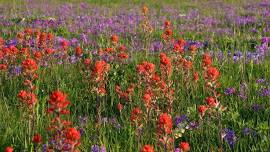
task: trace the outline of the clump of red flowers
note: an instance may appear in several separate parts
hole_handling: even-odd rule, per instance
[[[190,146],[188,142],[182,142],[181,141],[180,146],[181,151],[186,152],[190,151]]]
[[[29,73],[33,73],[34,72],[38,69],[38,65],[37,65],[36,61],[30,58],[27,59],[22,62],[22,67],[24,71],[24,72]]]
[[[171,116],[166,113],[162,113],[161,115],[160,113],[158,124],[158,133],[162,133],[161,134],[163,133],[170,134],[172,131],[173,124]]]
[[[172,73],[172,66],[170,58],[164,53],[160,53],[160,61],[161,65],[160,66],[161,72],[165,72],[165,74],[168,78]],[[162,75],[164,75],[163,73]]]
[[[141,149],[141,151],[139,152],[154,152],[154,150],[153,146],[149,145],[144,145]]]
[[[31,107],[36,104],[37,100],[37,98],[35,94],[34,93],[23,90],[21,90],[18,95],[19,100],[20,100],[24,103],[30,107]]]
[[[71,127],[72,123],[72,122],[69,121],[64,119],[63,115],[67,115],[71,112],[66,108],[69,106],[70,102],[67,98],[67,96],[64,92],[57,90],[50,95],[48,112],[52,117],[50,125],[48,129],[50,132],[51,139],[50,140],[56,142],[49,145],[48,144],[49,150],[52,150],[69,151],[73,152],[77,150],[76,149],[80,144],[80,132],[75,128]]]
[[[171,40],[173,35],[173,33],[172,26],[170,21],[166,20],[164,23],[164,31],[162,35],[162,38],[167,41],[167,40]]]
[[[104,80],[105,74],[109,71],[110,67],[110,65],[104,61],[102,60],[98,61],[96,61],[94,67],[92,71],[92,74],[95,79],[96,82],[100,82]]]
[[[139,107],[135,107],[134,109],[133,107],[133,111],[132,109],[130,120],[133,122],[137,123],[141,120],[142,116],[142,112],[143,113],[141,109]]]
[[[170,115],[166,113],[163,113],[159,115],[158,123],[157,128],[157,133],[159,140],[162,144],[164,147],[166,152],[167,150],[169,151],[173,149],[173,144],[172,144],[174,140],[173,139],[171,136],[172,133],[173,123],[172,119]]]
[[[51,113],[55,112],[59,114],[68,114],[69,112],[70,111],[66,109],[67,107],[70,103],[71,102],[67,99],[67,95],[61,91],[57,90],[51,93],[50,98],[48,102],[50,106],[48,109],[48,112]]]
[[[141,64],[137,65],[137,72],[140,74],[144,75],[148,75],[149,76],[153,74],[155,70],[155,64],[148,62],[144,62]]]

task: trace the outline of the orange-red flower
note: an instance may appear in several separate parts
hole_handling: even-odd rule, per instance
[[[117,104],[117,109],[121,112],[124,106],[120,103]]]
[[[139,107],[135,107],[132,111],[131,114],[131,118],[130,118],[132,122],[134,122],[140,120],[141,118],[142,111]]]
[[[119,58],[124,59],[128,59],[129,55],[128,57],[128,54],[123,52],[124,53],[119,53],[118,56]]]
[[[147,6],[143,6],[142,8],[142,12],[145,16],[147,14],[149,10]]]
[[[141,74],[149,75],[154,73],[155,69],[155,64],[148,62],[144,62],[141,64],[137,65],[137,71]]]
[[[171,75],[172,71],[172,65],[169,57],[166,57],[168,56],[164,53],[161,53],[160,56],[160,61],[161,65],[160,66],[161,70],[165,70],[168,75]]]
[[[143,100],[147,107],[148,107],[152,104],[151,103],[152,98],[150,93],[145,93],[143,97]]]
[[[80,140],[80,138],[81,136],[79,131],[75,128],[69,128],[67,129],[65,134],[67,139],[71,141],[76,141]]]
[[[22,62],[22,67],[25,72],[31,72],[29,73],[36,71],[38,69],[38,65],[37,65],[36,61],[30,58],[27,59]]]
[[[215,107],[219,104],[218,103],[215,98],[210,96],[209,98],[208,96],[205,100],[209,106],[214,107]]]
[[[212,58],[210,54],[208,53],[204,53],[203,56],[203,67],[207,67],[211,65],[212,63]]]
[[[171,29],[167,29],[166,28],[165,33],[167,36],[172,36],[173,32]]]
[[[48,41],[52,41],[54,39],[54,35],[52,33],[48,33],[47,36]]]
[[[207,111],[207,106],[203,105],[201,105],[198,107],[198,111],[202,117],[203,116],[204,116],[206,109]]]
[[[40,51],[36,51],[34,54],[34,56],[36,60],[40,60],[42,57],[42,53]]]
[[[75,49],[75,55],[79,57],[80,56],[83,54],[83,50],[79,47],[81,46],[77,46]]]
[[[183,46],[187,43],[186,42],[185,40],[181,38],[181,40],[180,38],[177,42],[181,47],[185,47]]]
[[[96,76],[96,81],[99,82],[103,80],[104,78],[104,74],[108,72],[110,68],[110,65],[105,62],[106,61],[100,60],[102,61],[96,61],[96,62],[93,69],[93,75]]]
[[[126,51],[126,46],[122,45],[118,48],[119,50],[120,51]]]
[[[184,46],[182,46],[177,43],[175,44],[174,45],[174,50],[173,51],[177,53],[179,52],[180,53],[184,53]]]
[[[190,146],[188,142],[181,142],[180,145],[181,150],[184,152],[190,151]]]
[[[196,83],[199,79],[199,74],[196,70],[193,74],[193,79]]]
[[[55,51],[53,49],[47,48],[45,51],[46,54],[49,55],[53,53]]]
[[[24,103],[30,106],[34,106],[32,105],[36,104],[37,100],[37,98],[35,94],[31,92],[28,92],[24,90],[21,90],[18,95],[19,100],[20,100]]]
[[[147,145],[143,146],[140,152],[154,152],[154,148],[150,145]]]
[[[33,143],[38,144],[42,142],[42,138],[40,134],[37,133],[36,135],[35,133],[32,139]]]
[[[118,43],[119,39],[120,38],[116,35],[112,35],[111,37],[111,41],[114,43]]]
[[[164,133],[162,132],[168,133],[168,134],[172,132],[173,123],[172,120],[171,116],[166,113],[162,113],[161,115],[160,113],[158,124],[158,133]]]
[[[65,107],[66,108],[70,103],[71,102],[67,99],[67,95],[64,93],[58,90],[55,91],[51,93],[50,98],[48,102],[49,102],[50,106],[48,110],[50,112],[52,112],[56,110],[61,113],[63,112],[66,113]]]
[[[167,19],[164,23],[165,27],[167,28],[171,26],[171,22],[168,20]]]
[[[14,148],[12,147],[6,147],[4,151],[5,152],[13,152],[14,150]]]
[[[64,40],[62,42],[61,40],[61,45],[63,49],[67,49],[69,45],[68,41]]]
[[[217,68],[213,67],[209,67],[207,70],[207,79],[214,81],[215,80],[218,78],[219,78],[220,74],[219,70]]]

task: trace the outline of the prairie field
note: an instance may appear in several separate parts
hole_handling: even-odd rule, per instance
[[[270,152],[270,0],[116,0],[0,0],[0,151],[7,152],[197,152]]]

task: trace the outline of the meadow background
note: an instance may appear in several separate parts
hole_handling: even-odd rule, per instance
[[[81,144],[78,148],[81,152],[88,151],[98,152],[99,147],[105,147],[108,152],[126,152],[140,151],[144,145],[152,145],[156,151],[166,151],[158,142],[157,133],[158,114],[153,114],[152,119],[143,122],[143,127],[139,128],[131,122],[130,117],[134,107],[141,107],[143,114],[146,110],[143,100],[143,87],[135,87],[133,94],[129,96],[129,102],[120,98],[114,85],[119,85],[125,91],[132,83],[139,86],[140,76],[135,68],[144,61],[155,63],[158,74],[163,73],[159,68],[160,62],[159,57],[161,52],[165,53],[172,59],[180,56],[173,54],[174,43],[166,42],[162,37],[165,20],[170,21],[173,32],[172,38],[176,40],[182,38],[187,41],[184,58],[188,60],[192,57],[193,67],[200,73],[198,82],[194,84],[191,74],[186,78],[185,72],[174,69],[170,80],[174,83],[170,86],[174,89],[173,110],[169,113],[173,122],[173,131],[170,135],[174,140],[173,146],[175,149],[167,151],[176,151],[182,141],[189,142],[190,151],[249,151],[268,152],[270,148],[270,105],[269,101],[270,91],[269,81],[270,77],[269,65],[270,61],[270,1],[266,0],[191,0],[151,0],[147,1],[133,0],[69,0],[65,1],[57,0],[14,0],[10,1],[0,0],[0,36],[5,40],[0,49],[1,53],[10,46],[16,46],[20,51],[22,47],[18,39],[18,33],[23,32],[26,28],[37,29],[54,35],[53,46],[47,46],[60,51],[63,40],[68,42],[67,56],[63,57],[56,53],[49,57],[36,58],[35,52],[39,51],[45,56],[43,50],[34,45],[28,46],[30,51],[30,58],[35,59],[39,67],[36,72],[39,76],[35,81],[37,101],[33,109],[35,128],[31,132],[27,109],[18,98],[18,93],[26,87],[22,84],[26,78],[22,63],[25,58],[17,53],[14,57],[0,56],[0,64],[6,64],[8,68],[0,68],[0,151],[4,151],[5,147],[12,146],[15,152],[24,151],[45,151],[51,143],[51,137],[47,129],[50,123],[50,117],[47,111],[50,94],[55,90],[60,90],[66,93],[71,103],[69,107],[71,115],[65,117],[72,122],[74,127],[80,130],[80,140]],[[221,85],[216,91],[220,93],[219,102],[227,109],[220,114],[219,120],[207,115],[202,119],[197,109],[201,105],[206,104],[205,99],[210,95],[205,86],[205,81],[202,68],[202,57],[205,52],[210,53],[212,60],[212,65],[221,71],[219,81]],[[94,90],[96,83],[92,81],[91,70],[97,60],[105,60],[110,66],[110,70],[106,74],[106,96],[101,96]],[[114,46],[110,41],[112,35],[117,35],[119,39],[118,43],[126,46],[126,51],[129,57],[122,62],[109,56],[99,54],[99,50]],[[42,137],[42,141],[37,145],[32,142],[32,136],[37,131]],[[188,52],[191,45],[196,46],[197,52],[194,57]],[[152,32],[144,31],[142,26],[145,22],[153,28]],[[84,52],[78,56],[73,52],[78,45]],[[91,66],[90,71],[84,63],[85,59],[91,59]],[[142,6],[147,6],[149,10],[145,18],[142,10]],[[120,102],[124,107],[120,113],[118,105]],[[101,121],[97,122],[98,112],[102,116]],[[163,99],[158,99],[158,103],[167,101]],[[220,121],[223,128],[218,127]],[[221,142],[219,136],[223,137]]]

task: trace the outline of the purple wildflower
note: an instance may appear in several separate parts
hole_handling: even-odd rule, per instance
[[[176,152],[181,152],[180,148],[177,148],[173,151]]]
[[[264,79],[257,79],[256,82],[257,84],[261,84],[266,82],[266,80]]]
[[[231,87],[225,89],[225,94],[229,96],[233,95],[235,92],[235,88]]]
[[[223,135],[222,136],[224,140],[228,143],[231,148],[233,148],[234,145],[236,141],[236,136],[234,131],[228,128],[227,128],[223,130]]]
[[[99,147],[98,145],[93,145],[91,148],[91,152],[100,152]]]
[[[257,112],[263,109],[263,106],[259,104],[255,103],[254,104],[253,103],[251,107],[253,111]]]
[[[177,127],[180,123],[184,123],[183,122],[188,120],[188,117],[186,115],[182,115],[175,118],[175,124]]]
[[[260,97],[261,96],[265,96],[263,97],[268,96],[270,96],[270,87],[266,88],[262,88],[259,92]]]

